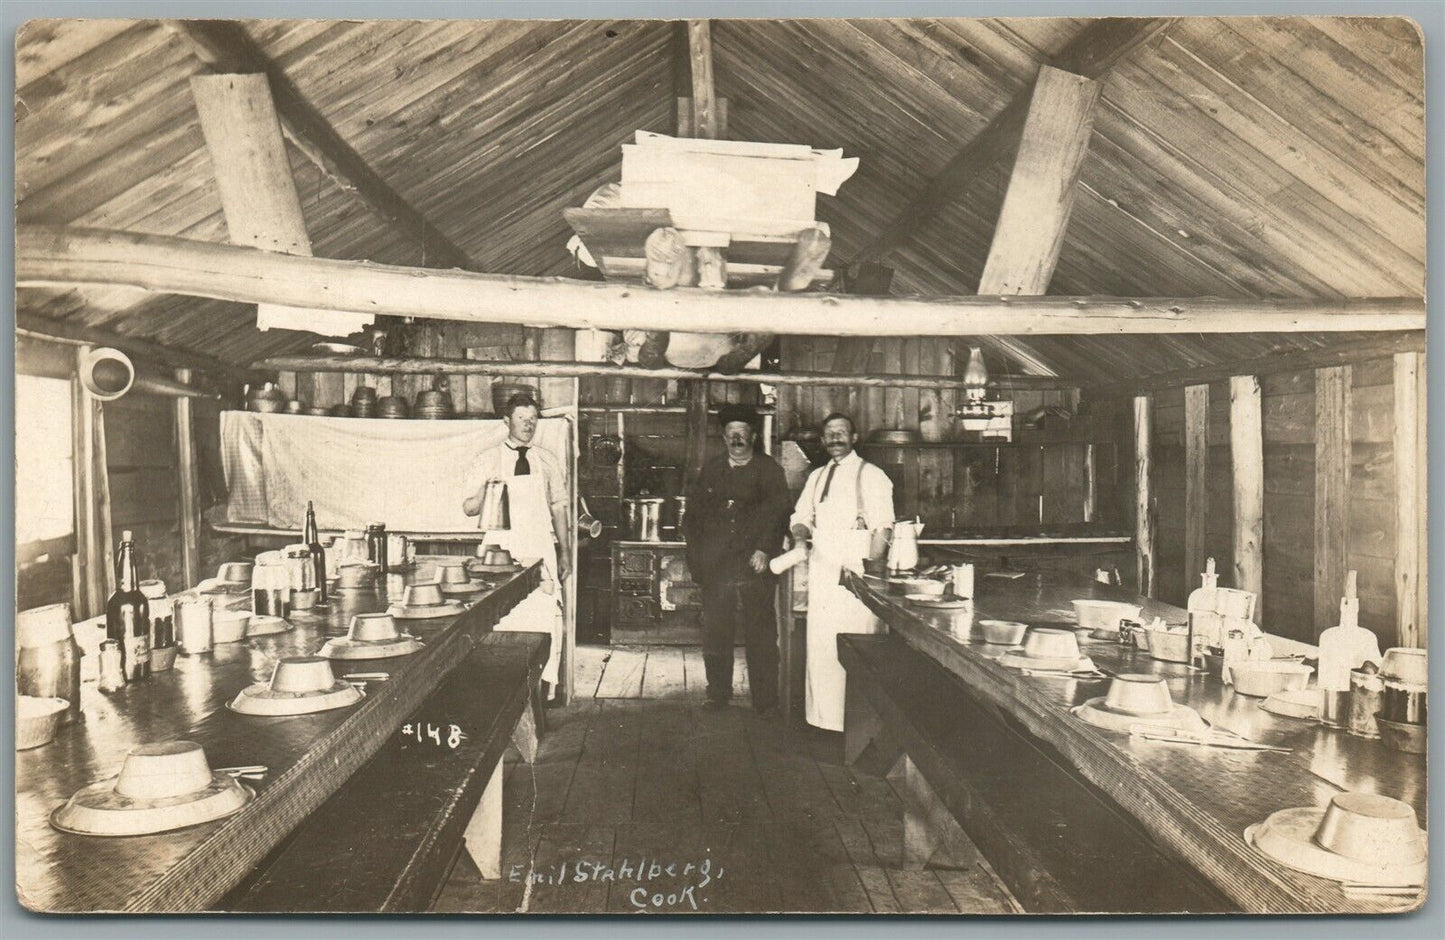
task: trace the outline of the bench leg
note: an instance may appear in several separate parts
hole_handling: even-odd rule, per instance
[[[849,683],[845,689],[844,750],[845,763],[850,765],[855,763],[882,730],[881,720],[861,690],[856,688],[859,683]]]
[[[483,879],[495,880],[501,877],[503,762],[499,760],[485,789],[477,808],[467,826],[464,835],[464,843],[467,851],[479,870]]]
[[[889,777],[899,792],[904,808],[903,868],[916,870],[928,867],[948,869],[969,869],[978,863],[978,852],[959,825],[911,760],[905,754]]]
[[[539,736],[545,734],[547,729],[546,710],[546,704],[543,698],[541,675],[542,666],[532,666],[529,672],[529,700],[534,722],[534,733]]]
[[[857,766],[861,769],[884,774],[895,764],[902,752],[901,748],[887,731],[880,717],[868,699],[861,683],[850,682],[845,689],[844,758],[846,764]]]
[[[535,761],[538,749],[538,739],[536,719],[533,711],[529,708],[523,710],[511,737],[512,743],[516,748],[523,762],[530,764]]]

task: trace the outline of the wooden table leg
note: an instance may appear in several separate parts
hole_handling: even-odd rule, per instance
[[[478,868],[483,879],[495,880],[501,877],[503,762],[499,760],[475,811],[465,830],[464,843],[467,851]]]

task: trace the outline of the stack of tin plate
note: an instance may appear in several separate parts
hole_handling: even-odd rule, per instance
[[[454,415],[454,409],[452,399],[448,391],[443,388],[421,391],[416,398],[413,413],[415,418],[436,420],[443,419],[451,419]]]

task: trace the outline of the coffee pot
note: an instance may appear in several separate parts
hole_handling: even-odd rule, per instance
[[[912,521],[901,520],[894,523],[888,557],[888,567],[891,572],[899,572],[913,570],[918,565],[918,540],[924,527],[923,523],[916,519]]]
[[[501,531],[510,529],[510,518],[508,488],[505,480],[489,480],[483,486],[479,516],[478,528],[485,531]]]

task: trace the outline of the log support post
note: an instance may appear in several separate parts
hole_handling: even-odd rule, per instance
[[[88,347],[78,347],[75,354],[75,374],[72,380],[72,454],[74,485],[73,500],[76,540],[75,590],[72,595],[76,601],[75,618],[80,619],[103,613],[106,600],[104,571],[106,566],[98,534],[97,513],[98,509],[97,482],[95,471],[95,404],[79,379],[89,351]]]
[[[1133,401],[1134,428],[1136,572],[1138,591],[1143,596],[1152,597],[1154,589],[1155,549],[1155,515],[1153,509],[1151,477],[1152,395],[1144,394],[1135,397]]]
[[[1398,645],[1425,648],[1428,636],[1426,574],[1427,568],[1427,496],[1426,374],[1424,356],[1419,353],[1397,353],[1394,358],[1394,430],[1393,435],[1396,503],[1395,588],[1398,616]]]
[[[1351,462],[1351,367],[1347,365],[1315,369],[1314,581],[1314,635],[1338,623],[1338,599],[1342,594],[1348,562],[1348,533]]]
[[[1209,453],[1209,385],[1190,385],[1185,388],[1184,434],[1185,452],[1185,533],[1184,558],[1186,587],[1195,584],[1197,576],[1204,571],[1208,512],[1208,496],[1207,489]]]
[[[200,581],[199,537],[200,511],[198,496],[198,471],[195,447],[192,402],[189,397],[178,397],[174,400],[175,415],[177,468],[179,481],[179,523],[182,546],[182,578],[184,586],[190,588]],[[176,369],[176,380],[188,385],[192,378],[190,369]]]
[[[1255,609],[1262,612],[1264,483],[1263,462],[1262,399],[1258,376],[1235,376],[1230,379],[1230,425],[1234,520],[1234,587],[1254,593],[1260,598]]]

